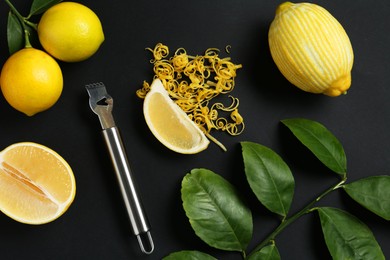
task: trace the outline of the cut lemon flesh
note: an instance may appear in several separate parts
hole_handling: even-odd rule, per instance
[[[43,224],[55,220],[65,212],[74,200],[76,188],[74,176],[72,170],[68,164],[59,154],[47,147],[35,143],[27,142],[13,144],[0,152],[0,209],[3,213],[20,222],[28,224]]]
[[[188,116],[169,96],[160,79],[155,79],[151,85],[151,89],[145,97],[143,109],[146,122],[149,128],[154,135],[163,145],[176,152],[186,154],[190,154],[197,153],[207,148],[209,141],[205,135],[201,130]]]

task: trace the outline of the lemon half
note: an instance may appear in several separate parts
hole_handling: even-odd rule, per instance
[[[164,145],[168,148],[176,152],[184,154],[193,154],[204,150],[209,146],[209,141],[205,135],[201,130],[188,116],[170,97],[168,93],[159,79],[155,79],[151,85],[151,89],[145,97],[143,108],[144,115],[147,125],[156,138]]]
[[[47,147],[42,145],[30,142],[15,143],[0,152],[0,210],[5,214],[17,221],[28,224],[42,224],[50,222],[56,219],[66,211],[74,200],[76,189],[75,179],[71,167],[59,154]]]

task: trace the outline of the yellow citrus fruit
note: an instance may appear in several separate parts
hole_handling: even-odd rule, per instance
[[[63,87],[63,78],[60,66],[50,55],[40,50],[29,47],[22,49],[10,56],[3,66],[0,77],[0,84],[2,92],[5,98],[10,105],[19,111],[31,116],[39,112],[46,110],[54,105],[61,95]]]
[[[48,9],[42,16],[38,24],[38,34],[39,40],[45,50],[57,59],[67,62],[76,62],[84,60],[90,57],[97,51],[104,40],[104,35],[101,23],[97,15],[89,8],[81,4],[73,2],[61,2]]]
[[[325,9],[318,5],[310,3],[300,3],[294,4],[290,2],[285,2],[278,6],[275,17],[270,26],[269,33],[269,45],[272,57],[281,73],[294,85],[305,91],[313,93],[322,93],[329,96],[338,96],[345,93],[350,88],[351,82],[351,73],[354,56],[350,40],[342,25]]]
[[[42,224],[50,222],[56,219],[66,211],[74,200],[76,189],[75,179],[71,168],[68,164],[59,154],[47,147],[42,145],[30,142],[15,143],[0,152],[0,210],[7,215],[17,221],[28,224]]]
[[[200,129],[176,103],[170,98],[160,79],[155,79],[152,83],[151,88],[144,100],[143,112],[147,124],[153,134],[163,145],[176,152],[186,154],[192,154],[197,153],[207,148],[209,141],[205,135]]]

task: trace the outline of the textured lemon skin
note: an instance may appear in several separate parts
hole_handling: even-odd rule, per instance
[[[105,37],[104,36],[102,25],[97,15],[89,8],[81,4],[73,2],[63,2],[50,7],[42,16],[38,25],[38,32],[39,40],[45,50],[59,60],[67,62],[77,62],[85,60],[89,58],[96,53],[100,46],[104,41]]]
[[[56,103],[60,97],[63,89],[63,77],[61,69],[57,62],[48,54],[40,50],[29,47],[18,51],[8,58],[1,71],[0,82],[2,93],[9,104],[17,110],[29,116],[31,116],[48,109]]]
[[[288,81],[297,87],[307,92],[316,93],[322,93],[329,96],[338,96],[345,93],[351,87],[351,73],[354,57],[352,46],[349,37],[340,23],[325,9],[319,5],[308,3],[300,3],[294,4],[290,2],[285,2],[278,6],[275,17],[270,26],[268,35],[270,51],[273,59],[278,68]]]

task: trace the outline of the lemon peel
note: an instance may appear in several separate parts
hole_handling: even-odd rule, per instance
[[[37,113],[44,111],[50,108],[57,102],[61,95],[63,88],[63,77],[61,69],[57,62],[48,54],[40,50],[29,47],[20,50],[16,52],[7,59],[1,71],[0,82],[2,92],[5,98],[10,105],[17,110],[29,116],[33,116]]]
[[[97,52],[105,38],[101,22],[98,16],[88,7],[79,3],[73,2],[62,2],[49,8],[42,16],[38,24],[38,34],[39,40],[45,50],[57,59],[67,62],[79,62],[87,59]]]
[[[352,46],[348,36],[341,24],[324,8],[318,5],[310,3],[296,3],[286,2],[279,5],[276,11],[275,17],[270,26],[268,37],[270,50],[273,60],[284,77],[294,85],[304,91],[312,93],[321,93],[326,95],[335,97],[346,93],[351,85],[351,73],[354,57]]]

